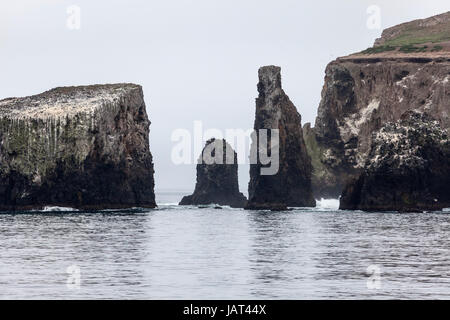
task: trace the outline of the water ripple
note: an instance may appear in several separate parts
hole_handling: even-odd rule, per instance
[[[55,211],[0,214],[0,299],[69,299],[73,298],[102,299],[311,299],[344,299],[450,299],[450,214],[446,213],[409,214],[346,212],[333,209],[333,203],[325,203],[319,210],[302,209],[286,212],[258,212],[227,208],[219,211],[213,208],[179,207],[171,201],[155,210],[139,209],[96,212]],[[79,266],[81,282],[79,288],[67,287],[68,266]],[[371,265],[380,268],[379,289],[368,288],[368,283],[371,279],[367,269]]]

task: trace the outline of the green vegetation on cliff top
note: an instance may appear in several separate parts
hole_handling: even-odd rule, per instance
[[[399,51],[404,53],[429,52],[434,52],[443,50],[447,46],[442,44],[450,42],[450,11],[443,14],[425,19],[417,20],[398,25],[383,31],[381,38],[376,41],[374,47],[362,51],[363,54],[373,54],[390,51]]]
[[[450,23],[447,30],[436,33],[434,33],[427,35],[423,34],[414,32],[414,30],[406,31],[393,39],[385,41],[385,45],[392,46],[407,46],[418,45],[428,43],[440,43],[450,41]]]

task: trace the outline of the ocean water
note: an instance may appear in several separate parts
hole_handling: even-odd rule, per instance
[[[96,212],[79,212],[62,208],[49,208],[43,212],[0,213],[0,299],[450,299],[450,212],[432,213],[371,213],[338,211],[338,200],[319,201],[317,208],[299,209],[286,212],[258,212],[227,208],[218,209],[176,206],[183,194],[179,192],[157,193],[159,208],[154,210],[139,209]]]

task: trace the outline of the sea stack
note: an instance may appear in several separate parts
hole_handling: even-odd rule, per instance
[[[189,196],[185,196],[180,203],[180,205],[206,205],[210,204],[227,205],[236,208],[243,208],[247,201],[245,196],[239,192],[238,177],[238,171],[237,154],[227,142],[223,139],[212,139],[208,140],[200,156],[197,166],[197,179],[194,193]]]
[[[450,140],[447,131],[440,127],[439,123],[426,114],[411,111],[404,114],[401,120],[387,124],[378,132],[373,135],[371,149],[363,171],[358,178],[347,184],[340,201],[340,208],[348,210],[416,212],[438,210],[450,207]]]
[[[250,168],[249,197],[247,209],[265,209],[280,210],[286,207],[315,207],[315,200],[312,192],[311,181],[312,169],[311,160],[307,152],[302,132],[301,117],[296,108],[282,89],[281,80],[281,68],[276,66],[266,66],[259,69],[258,97],[256,101],[256,112],[254,125],[255,133],[252,139],[252,156],[258,161],[252,161]],[[268,166],[261,161],[261,156],[265,152],[274,160]],[[276,170],[263,170],[274,166]],[[279,135],[276,140],[272,141],[272,137]],[[272,149],[271,153],[264,149]],[[267,134],[267,138],[262,136]],[[278,162],[275,166],[274,161]]]
[[[149,130],[150,122],[147,115],[141,86],[133,84],[115,84],[57,88],[38,95],[22,98],[8,98],[0,101],[0,210],[18,210],[41,209],[47,206],[58,206],[89,210],[137,207],[155,208],[153,164],[149,146]]]

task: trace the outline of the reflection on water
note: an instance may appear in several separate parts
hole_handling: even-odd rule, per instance
[[[247,299],[408,298],[450,298],[450,214],[446,213],[411,214],[342,212],[331,209],[333,204],[323,202],[318,209],[300,209],[288,212],[254,212],[234,209],[194,208],[162,205],[156,210],[135,210],[94,213],[84,212],[36,212],[16,214],[0,214],[0,299],[28,298],[56,298],[205,299]],[[68,277],[66,270],[71,265],[80,266],[81,282],[79,289],[70,289],[66,284]],[[380,289],[367,289],[367,268],[371,265],[380,266]],[[178,194],[159,194],[159,203],[175,203],[182,196]]]

